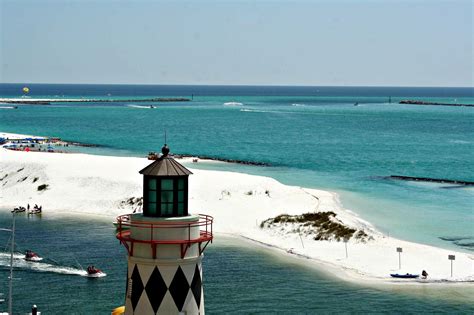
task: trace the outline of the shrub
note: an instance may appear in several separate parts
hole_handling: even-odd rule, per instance
[[[300,231],[300,227],[304,227],[310,234],[314,234],[313,240],[329,240],[333,239],[338,241],[347,240],[354,236],[359,240],[364,241],[369,237],[364,231],[359,231],[358,234],[356,229],[350,228],[334,220],[336,213],[329,211],[327,212],[323,212],[305,213],[301,215],[290,215],[284,214],[262,221],[260,225],[261,228],[269,227],[273,224],[284,224],[289,223],[298,224],[297,231]]]
[[[38,191],[42,191],[47,189],[49,185],[47,184],[41,184],[43,185],[39,185],[37,189]]]

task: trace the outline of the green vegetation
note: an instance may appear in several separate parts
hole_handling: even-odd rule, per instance
[[[301,215],[291,215],[283,214],[276,217],[267,219],[260,224],[260,228],[269,228],[274,225],[294,224],[298,228],[293,230],[298,233],[302,232],[306,234],[314,234],[313,239],[318,241],[321,240],[335,240],[339,241],[344,240],[348,240],[353,237],[358,240],[363,241],[371,239],[363,230],[357,230],[346,226],[340,223],[336,218],[336,214],[333,211],[323,212],[305,213]]]

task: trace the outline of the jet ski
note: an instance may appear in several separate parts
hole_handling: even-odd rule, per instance
[[[25,254],[24,260],[25,259],[27,261],[34,262],[38,262],[44,259],[39,256],[39,255],[30,250],[27,250]]]
[[[106,276],[106,273],[103,272],[99,269],[93,266],[88,266],[87,268],[87,272],[86,276],[90,278],[98,278]]]

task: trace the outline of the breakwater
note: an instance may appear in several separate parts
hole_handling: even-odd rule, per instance
[[[15,104],[38,105],[49,105],[52,103],[112,103],[135,102],[188,102],[192,99],[178,97],[180,98],[143,98],[121,99],[104,99],[98,98],[76,99],[39,99],[17,98],[0,98],[1,103]]]
[[[429,182],[440,183],[453,184],[469,186],[474,186],[474,182],[468,181],[457,180],[443,179],[436,178],[418,177],[407,176],[397,175],[391,175],[387,177],[390,179],[394,179],[408,181],[416,181]]]
[[[271,166],[271,164],[263,162],[252,161],[248,161],[232,159],[219,158],[215,157],[199,155],[179,154],[175,154],[174,157],[179,158],[195,158],[203,160],[209,160],[223,162],[239,164],[245,165],[260,166]]]
[[[452,103],[448,103],[430,102],[414,100],[403,100],[398,103],[400,104],[421,105],[432,105],[445,106],[449,106],[474,107],[474,104],[468,104]]]

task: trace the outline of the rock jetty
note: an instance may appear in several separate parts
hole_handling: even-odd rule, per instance
[[[52,103],[112,103],[135,102],[188,102],[192,100],[185,98],[152,98],[122,99],[39,99],[17,98],[0,98],[0,102],[4,103],[15,104],[40,105],[49,105]]]
[[[430,102],[414,100],[403,100],[398,103],[400,104],[421,105],[430,105],[449,106],[459,106],[470,107],[474,107],[474,104],[470,104],[452,103],[446,103]]]

